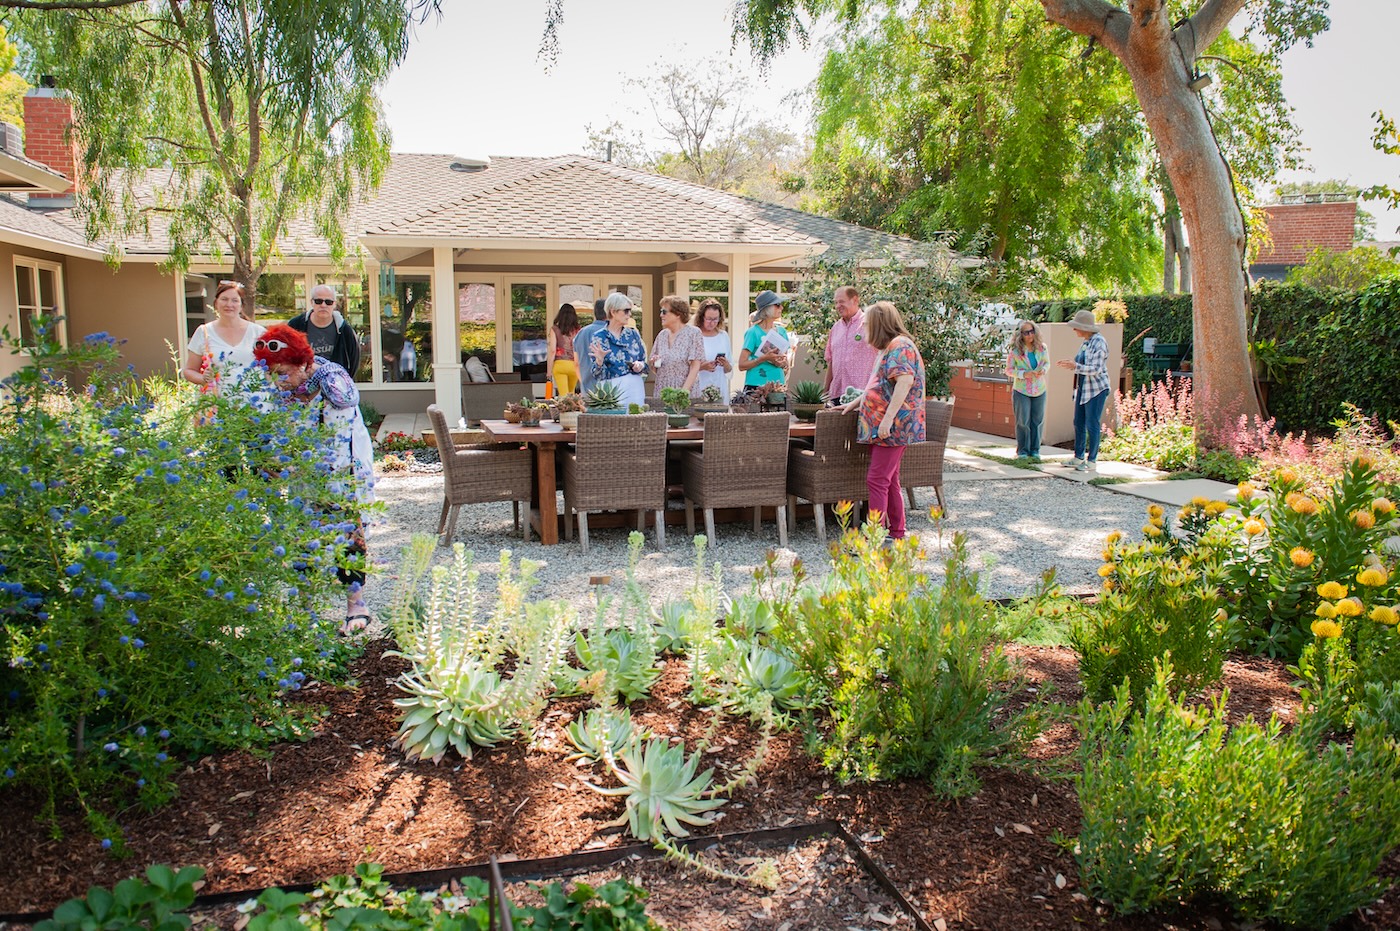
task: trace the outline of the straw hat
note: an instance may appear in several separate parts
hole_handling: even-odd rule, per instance
[[[1094,333],[1099,332],[1100,326],[1096,321],[1093,312],[1089,310],[1081,310],[1076,312],[1070,324],[1073,329]]]

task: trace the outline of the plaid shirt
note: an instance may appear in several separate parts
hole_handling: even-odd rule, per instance
[[[1109,354],[1107,344],[1101,334],[1093,333],[1083,344],[1075,357],[1077,382],[1076,404],[1084,404],[1101,393],[1109,390],[1110,385],[1107,372],[1107,365]]]

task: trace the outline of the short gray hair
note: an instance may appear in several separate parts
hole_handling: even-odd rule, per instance
[[[625,309],[630,312],[633,306],[633,303],[628,296],[620,292],[614,292],[609,294],[605,302],[604,307],[606,314],[610,316],[614,311]]]
[[[313,286],[308,296],[313,298],[317,291],[323,289],[328,290],[333,298],[338,302],[340,295],[333,286],[327,283],[319,283]]]

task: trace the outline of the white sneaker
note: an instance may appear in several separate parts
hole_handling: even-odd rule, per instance
[[[1083,460],[1072,457],[1071,458],[1062,462],[1063,467],[1070,469],[1079,469],[1083,464]]]
[[[1085,472],[1095,470],[1096,466],[1092,462],[1086,461],[1076,461],[1075,470],[1081,472]]]

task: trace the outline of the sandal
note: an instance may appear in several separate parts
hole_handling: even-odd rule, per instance
[[[370,615],[363,613],[347,615],[345,621],[338,631],[339,635],[343,637],[349,637],[355,634],[366,630],[371,620]]]

